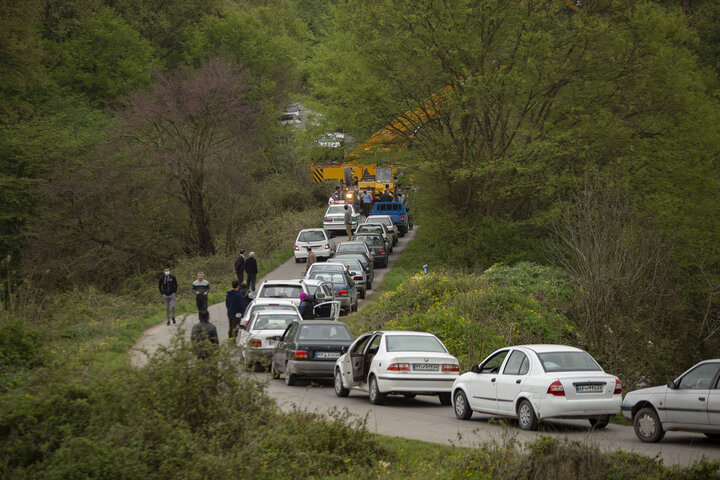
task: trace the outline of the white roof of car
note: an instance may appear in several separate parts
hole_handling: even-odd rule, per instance
[[[310,228],[308,229],[303,229],[299,231],[299,233],[315,231],[322,232],[324,233],[326,231],[322,228]]]
[[[296,311],[290,311],[286,309],[284,310],[273,310],[267,309],[269,310],[261,310],[257,312],[254,313],[255,316],[278,315],[288,315],[289,313],[297,315],[300,314]]]
[[[565,345],[547,344],[533,344],[529,345],[519,345],[508,347],[506,348],[524,348],[532,350],[537,353],[556,352],[561,352],[565,351],[570,352],[584,352],[584,350],[574,347]]]
[[[404,335],[425,336],[435,336],[434,334],[427,332],[410,331],[396,330],[390,330],[386,331],[379,331],[375,333],[381,333],[385,335]]]
[[[378,218],[384,218],[382,219],[388,218],[392,219],[392,217],[388,215],[371,215],[367,217],[365,223],[373,223],[369,220],[373,219]]]
[[[291,299],[274,298],[262,297],[256,297],[253,301],[251,305],[271,305],[286,306],[290,306],[295,307]]]
[[[278,285],[296,285],[301,286],[304,282],[304,280],[300,279],[292,279],[288,280],[265,280],[262,284],[261,286]]]
[[[341,243],[337,246],[339,247],[343,245],[365,245],[365,242],[359,241],[346,241]]]

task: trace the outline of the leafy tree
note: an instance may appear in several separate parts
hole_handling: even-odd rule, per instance
[[[104,9],[96,16],[88,18],[73,34],[70,39],[57,45],[57,62],[53,69],[54,76],[61,85],[68,86],[87,95],[100,104],[112,103],[135,88],[147,85],[150,81],[153,62],[153,51],[148,41],[144,39],[111,9]]]

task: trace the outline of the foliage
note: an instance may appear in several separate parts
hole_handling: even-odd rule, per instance
[[[32,368],[38,366],[42,361],[42,355],[40,337],[39,333],[34,329],[21,320],[16,318],[9,318],[4,320],[0,320],[0,367],[7,368],[17,367]]]

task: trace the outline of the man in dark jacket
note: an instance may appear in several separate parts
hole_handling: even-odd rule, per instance
[[[210,290],[210,285],[208,281],[204,279],[204,272],[198,272],[197,276],[197,280],[193,282],[192,287],[192,291],[195,296],[196,300],[196,304],[199,312],[201,312],[208,309],[208,297]]]
[[[226,297],[226,304],[229,323],[229,338],[234,338],[237,332],[237,328],[240,323],[242,316],[245,312],[246,306],[241,292],[240,291],[240,283],[236,280],[232,280],[232,289],[227,292]]]
[[[176,300],[176,295],[178,287],[176,277],[170,273],[170,267],[166,266],[162,275],[159,280],[159,290],[162,296],[166,312],[166,324],[170,326],[170,320],[172,319],[172,324],[176,324],[175,316]],[[172,317],[171,316],[171,310],[172,312]]]
[[[257,261],[255,257],[255,252],[249,252],[249,258],[245,261],[244,270],[247,275],[247,283],[251,290],[255,291],[256,282],[256,278],[258,273]]]
[[[244,249],[240,249],[239,254],[234,264],[234,270],[237,276],[239,282],[242,283],[244,279],[245,262]]]
[[[199,323],[193,326],[191,333],[191,340],[193,348],[198,358],[201,359],[208,358],[211,354],[211,348],[214,348],[213,345],[219,345],[219,341],[216,327],[209,322],[209,313],[206,309],[199,312]]]

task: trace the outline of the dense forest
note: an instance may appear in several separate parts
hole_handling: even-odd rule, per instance
[[[311,183],[308,167],[318,153],[315,140],[322,132],[341,130],[360,140],[400,117],[404,148],[393,150],[391,160],[401,165],[401,181],[407,185],[423,257],[415,268],[429,262],[457,281],[441,284],[450,292],[497,280],[487,269],[500,264],[508,265],[508,284],[489,305],[503,305],[506,290],[519,297],[511,274],[527,279],[561,340],[565,322],[572,323],[575,341],[625,379],[649,378],[658,381],[720,351],[720,5],[716,0],[516,0],[99,0],[0,0],[0,385],[0,471],[24,478],[70,478],[87,458],[112,466],[128,444],[126,475],[88,468],[87,477],[167,478],[200,464],[206,476],[235,478],[220,467],[264,469],[262,461],[286,446],[267,441],[267,451],[206,451],[196,442],[240,437],[246,446],[256,440],[239,421],[226,425],[213,418],[198,426],[192,410],[179,420],[163,410],[163,394],[179,402],[208,401],[195,383],[182,383],[183,357],[162,356],[156,369],[178,376],[155,390],[147,386],[161,383],[153,371],[129,372],[125,353],[142,330],[153,323],[154,276],[168,262],[188,278],[197,266],[229,269],[238,248],[252,246],[267,256],[284,253],[279,239],[324,204],[328,187]],[[212,373],[231,387],[211,392],[216,401],[265,403],[262,390],[232,378],[226,364]],[[299,101],[323,116],[304,129],[286,128],[278,121],[286,104]],[[304,419],[331,445],[344,426],[328,433],[315,418]],[[290,444],[299,433],[263,409],[266,421],[285,425]],[[562,296],[540,283],[562,277]],[[353,448],[358,459],[371,442],[364,435]],[[387,299],[367,315],[395,308]],[[331,472],[347,468],[340,453]],[[143,398],[139,412],[122,407]],[[174,451],[169,461],[158,454],[163,448]],[[466,307],[456,298],[447,312]],[[318,471],[300,466],[297,477]],[[385,457],[377,447],[372,460]]]

